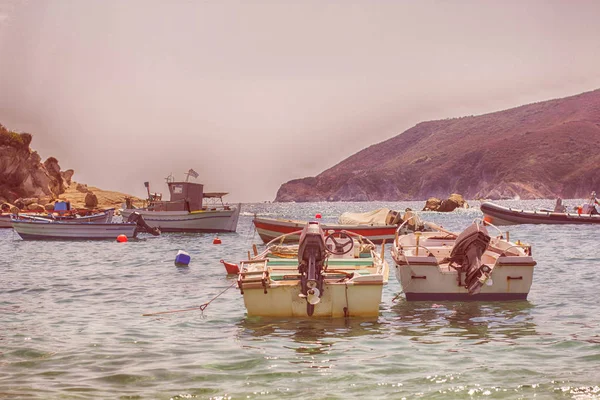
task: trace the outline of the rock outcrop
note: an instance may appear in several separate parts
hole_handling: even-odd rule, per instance
[[[92,192],[90,191],[91,192],[87,192],[85,198],[85,206],[89,208],[94,208],[98,206],[98,199],[96,195]]]
[[[432,197],[443,199],[451,193],[460,193],[467,199],[486,199],[582,198],[600,187],[600,176],[597,172],[600,161],[600,89],[575,96],[532,104],[485,115],[424,122],[388,140],[364,149],[315,177],[292,180],[282,185],[277,193],[275,201],[389,201],[426,199]]]
[[[58,160],[52,156],[43,162],[38,153],[30,148],[32,137],[29,133],[18,133],[10,131],[0,124],[0,203],[3,212],[34,211],[52,210],[55,200],[70,201],[73,208],[119,208],[125,201],[126,196],[131,198],[139,204],[144,200],[126,194],[112,191],[107,191],[72,181],[74,170],[61,171]]]
[[[37,152],[30,149],[31,135],[27,133],[16,133],[8,130],[0,124],[0,202],[13,202],[20,198],[29,198],[34,199],[38,202],[47,203],[58,197],[69,184],[61,173],[57,158],[51,157],[42,163],[41,158]],[[72,176],[72,172],[66,176]]]
[[[468,204],[460,194],[455,193],[450,195],[450,197],[444,200],[441,200],[437,198],[429,198],[424,206],[423,211],[428,211],[449,212],[453,211],[458,208],[467,208],[470,206]]]

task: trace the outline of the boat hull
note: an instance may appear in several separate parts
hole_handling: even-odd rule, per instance
[[[458,285],[458,274],[456,270],[443,270],[437,265],[414,265],[396,264],[394,270],[397,279],[401,285],[407,301],[493,301],[526,300],[532,283],[534,265],[517,264],[508,266],[499,266],[494,268],[491,286],[483,285],[480,292],[476,294],[470,294],[466,288]],[[461,280],[464,282],[464,272]]]
[[[161,232],[193,232],[200,233],[204,232],[208,233],[215,232],[235,232],[237,227],[241,205],[233,206],[229,209],[222,209],[190,212],[186,211],[155,211],[140,209],[126,209],[122,210],[123,219],[126,220],[134,212],[141,214],[145,221],[149,226],[159,228]]]
[[[92,222],[76,223],[72,223],[49,221],[33,221],[29,220],[17,221],[13,220],[12,225],[16,232],[25,240],[105,240],[110,239],[114,240],[120,235],[124,235],[130,238],[135,237],[137,225],[132,223],[96,223]]]
[[[56,220],[69,223],[94,222],[99,223],[110,223],[114,215],[114,208],[98,213],[87,216],[79,217],[53,216],[53,217],[48,214],[41,214],[36,213],[34,214],[24,213],[18,214],[20,218],[42,219],[47,220]],[[0,217],[0,228],[13,228],[11,219],[12,214],[2,214]]]
[[[287,220],[281,219],[261,218],[255,217],[253,222],[258,233],[264,243],[267,243],[279,236],[301,230],[306,225],[306,221]],[[398,225],[381,225],[377,226],[328,224],[321,224],[323,230],[327,232],[330,230],[339,231],[344,230],[358,234],[367,238],[374,243],[391,242],[394,238]],[[291,243],[299,241],[299,235],[290,235],[284,238],[284,242]]]
[[[408,301],[493,301],[526,300],[532,284],[534,268],[536,263],[532,256],[531,246],[519,241],[515,243],[507,240],[502,236],[490,237],[485,226],[475,223],[459,234],[438,227],[437,232],[422,232],[399,236],[392,246],[392,257],[394,261],[394,273]]]
[[[0,216],[0,229],[8,228],[12,228],[11,215],[12,214],[3,214],[1,215]]]
[[[486,221],[494,225],[537,224],[600,224],[600,215],[582,215],[575,213],[560,213],[545,211],[532,211],[509,208],[486,202],[481,204],[480,208]]]
[[[376,284],[351,285],[337,284],[325,284],[324,291],[320,302],[314,306],[313,318],[370,317],[377,317],[379,313],[379,306],[381,301],[383,282]],[[307,301],[300,296],[300,284],[291,284],[290,285],[272,286],[266,290],[266,295],[263,288],[244,289],[243,297],[248,316],[277,317],[307,317]]]

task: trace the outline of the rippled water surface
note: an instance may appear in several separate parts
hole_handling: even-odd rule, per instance
[[[598,226],[510,226],[511,238],[531,243],[537,264],[528,301],[493,303],[406,302],[392,273],[384,291],[378,320],[272,320],[246,317],[242,297],[218,260],[237,261],[244,258],[253,243],[261,243],[250,222],[253,214],[309,219],[319,211],[325,221],[334,221],[342,211],[367,211],[383,206],[399,210],[422,208],[424,202],[379,203],[245,204],[237,233],[220,235],[222,245],[212,245],[214,234],[166,234],[128,242],[45,242],[23,241],[11,230],[0,230],[0,398],[15,399],[269,399],[288,398],[309,399],[387,398],[466,399],[479,398],[600,399],[600,231]],[[470,209],[448,213],[422,213],[423,218],[453,230],[461,230],[481,214],[476,201]],[[174,267],[174,258],[179,249],[189,252],[192,260],[188,268]],[[553,201],[499,202],[527,208],[553,207]],[[151,316],[141,314],[197,307],[213,300],[203,312],[193,311]]]

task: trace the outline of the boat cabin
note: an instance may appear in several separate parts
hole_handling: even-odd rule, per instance
[[[229,207],[224,205],[221,198],[229,193],[204,193],[203,188],[203,184],[188,182],[167,182],[170,194],[170,201],[161,201],[162,195],[158,196],[155,193],[153,197],[149,192],[150,208],[155,211],[186,211],[190,212],[204,210],[215,210],[218,208],[223,208],[228,209]],[[220,204],[216,203],[220,200]]]

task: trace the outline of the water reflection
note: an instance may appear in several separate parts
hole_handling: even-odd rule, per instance
[[[329,352],[334,344],[349,338],[371,335],[376,335],[382,333],[383,325],[375,320],[351,319],[307,319],[289,320],[258,318],[247,318],[237,323],[239,330],[236,336],[240,341],[265,342],[279,341],[284,338],[282,346],[292,349],[301,354],[321,354]]]
[[[402,300],[393,305],[391,309],[396,317],[391,320],[391,327],[398,335],[411,336],[416,340],[426,337],[430,340],[436,338],[440,339],[447,336],[458,337],[463,339],[478,340],[483,343],[493,340],[505,340],[509,341],[527,336],[537,335],[532,315],[533,305],[527,301],[486,303],[478,302],[409,302]]]

